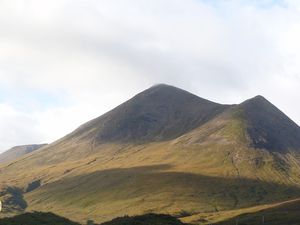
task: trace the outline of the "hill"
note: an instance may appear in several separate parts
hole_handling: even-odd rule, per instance
[[[6,163],[14,160],[34,151],[46,146],[48,144],[31,144],[33,145],[28,145],[16,146],[0,154],[0,163]]]
[[[166,85],[159,85],[146,90],[109,112],[83,125],[70,134],[38,151],[6,165],[0,166],[0,195],[4,202],[4,213],[37,210],[53,212],[80,222],[92,219],[98,223],[110,220],[118,216],[151,213],[163,213],[181,217],[197,215],[203,213],[212,214],[278,202],[300,197],[300,155],[298,133],[300,128],[278,109],[262,97],[257,97],[236,105],[221,105],[201,98],[180,89]]]
[[[54,225],[52,224],[59,225],[81,225],[79,224],[71,221],[65,218],[56,215],[52,213],[33,212],[35,213],[27,213],[23,214],[10,218],[6,218],[0,219],[0,225],[21,225],[19,224],[26,225]]]
[[[108,222],[103,223],[100,225],[185,225],[179,220],[169,215],[157,214],[144,214],[146,215],[135,216],[129,217],[131,216],[127,216],[116,218]]]

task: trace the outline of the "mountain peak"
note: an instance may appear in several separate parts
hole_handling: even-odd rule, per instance
[[[251,99],[254,101],[268,101],[264,96],[260,95],[257,95]]]
[[[256,96],[247,100],[240,104],[258,104],[267,103],[271,104],[264,96],[260,95],[256,95]]]
[[[107,113],[84,125],[74,132],[73,135],[82,134],[87,128],[94,131],[86,133],[95,135],[95,140],[100,143],[107,142],[139,142],[160,141],[167,140],[178,137],[183,134],[199,126],[223,111],[227,106],[215,103],[197,96],[179,88],[164,84],[160,84],[151,87],[135,96],[131,99]]]
[[[245,118],[247,122],[247,130],[249,135],[252,142],[253,147],[258,148],[263,148],[272,151],[287,151],[290,149],[294,149],[300,150],[300,131],[299,126],[295,123],[274,105],[262,96],[259,95],[247,100],[239,105],[242,109],[244,113]]]
[[[188,96],[191,97],[193,96],[194,98],[201,99],[201,98],[182,89],[178,88],[177,87],[165,84],[156,84],[140,93],[136,95],[133,99],[136,97],[143,96],[148,96],[152,97],[156,96],[163,97],[165,96],[170,97],[174,96],[178,97],[182,97],[184,98]]]
[[[264,96],[260,95],[255,95],[257,96],[253,97],[253,99],[257,99],[266,100]]]
[[[164,88],[171,87],[175,88],[176,87],[163,83],[157,83],[159,84],[155,84],[148,89],[154,88],[152,89],[157,88]]]

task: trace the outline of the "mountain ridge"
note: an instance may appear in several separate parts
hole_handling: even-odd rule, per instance
[[[300,127],[275,106],[262,96],[260,95],[245,101],[239,105],[244,111],[247,122],[247,130],[252,141],[252,146],[256,148],[264,148],[271,151],[277,151],[300,150]]]
[[[15,160],[23,156],[39,149],[46,146],[48,144],[31,144],[29,145],[25,145],[15,146],[7,150],[0,154],[0,163],[7,163],[7,162]]]

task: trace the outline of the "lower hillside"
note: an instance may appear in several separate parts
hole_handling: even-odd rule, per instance
[[[243,213],[239,215],[229,219],[225,219],[224,221],[213,224],[216,225],[234,225],[238,222],[239,225],[258,225],[262,224],[271,225],[300,225],[300,200],[295,200],[297,201],[292,201],[283,203],[266,209],[262,209],[255,212],[251,212]]]

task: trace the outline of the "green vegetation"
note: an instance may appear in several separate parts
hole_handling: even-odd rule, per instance
[[[263,224],[268,225],[299,225],[300,217],[300,200],[296,201],[292,201],[287,203],[281,204],[277,206],[255,212],[243,213],[235,217],[229,219],[225,219],[224,221],[213,224],[216,225],[236,225],[237,220],[239,225],[259,225]]]
[[[23,192],[20,188],[14,187],[6,187],[0,194],[1,194],[3,203],[4,203],[4,211],[7,212],[11,213],[24,211],[27,207],[27,203],[24,199]]]

